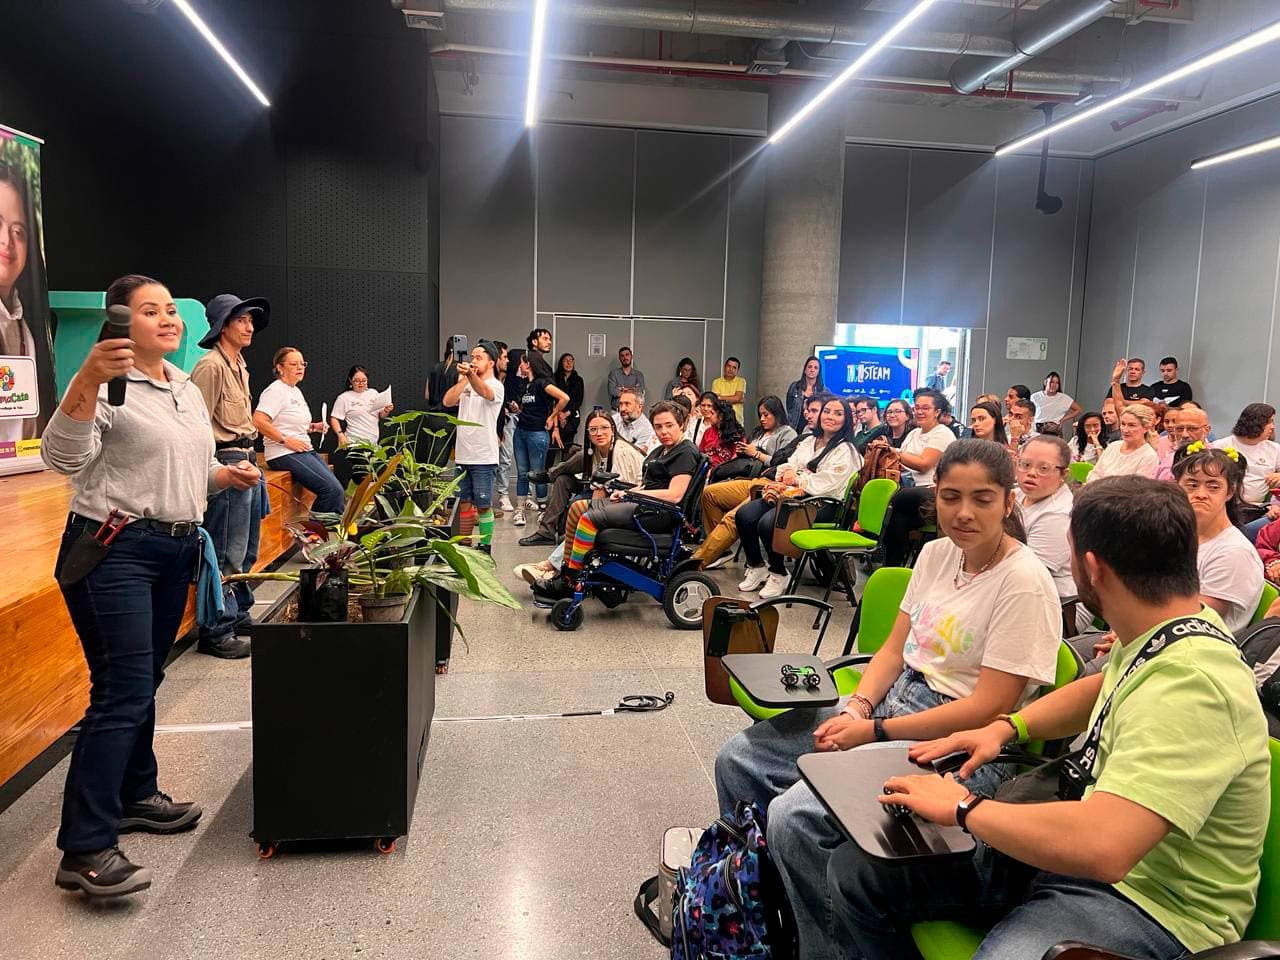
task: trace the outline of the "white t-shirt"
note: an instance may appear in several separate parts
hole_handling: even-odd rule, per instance
[[[1060,597],[1074,596],[1077,592],[1071,571],[1071,553],[1067,537],[1074,498],[1071,491],[1064,483],[1054,494],[1035,502],[1029,502],[1020,488],[1015,495],[1027,537],[1027,545],[1046,567],[1051,576]]]
[[[1253,505],[1262,505],[1269,490],[1265,477],[1269,474],[1280,471],[1280,444],[1270,440],[1264,440],[1255,444],[1247,443],[1232,435],[1213,442],[1212,446],[1221,449],[1232,448],[1241,453],[1247,462],[1247,468],[1242,490],[1242,500]]]
[[[956,438],[954,433],[946,426],[939,424],[926,433],[918,427],[911,430],[904,440],[900,448],[900,452],[920,456],[927,449],[945,450]],[[902,475],[914,477],[914,486],[921,487],[933,486],[935,470],[920,472],[909,469],[903,464]]]
[[[464,387],[459,402],[458,419],[475,423],[480,426],[459,426],[456,433],[455,462],[460,465],[498,465],[500,445],[497,433],[497,422],[504,403],[504,389],[501,383],[492,376],[485,381],[493,393],[493,400],[486,400],[473,390],[469,381]]]
[[[304,440],[310,445],[309,427],[313,420],[307,401],[299,387],[287,385],[277,378],[261,393],[256,410],[269,416],[274,427],[286,438],[292,437]],[[267,461],[295,453],[281,443],[264,438],[264,454]]]
[[[1052,683],[1056,674],[1056,660],[1062,633],[1059,597],[1044,565],[1026,545],[1016,544],[1000,564],[954,587],[963,552],[948,538],[940,538],[925,544],[918,558],[900,609],[909,615],[912,625],[903,650],[905,665],[923,674],[929,687],[940,694],[959,699],[973,694],[982,667],[1029,678],[1019,706],[1032,696],[1039,686]]]
[[[346,434],[350,440],[364,440],[376,443],[379,438],[379,425],[378,412],[381,408],[378,402],[378,392],[368,389],[362,391],[348,390],[339,395],[334,404],[330,414],[332,418],[346,422]]]
[[[1200,541],[1197,554],[1197,565],[1202,595],[1227,602],[1227,607],[1221,615],[1229,629],[1234,632],[1247,625],[1259,603],[1264,581],[1264,574],[1260,556],[1241,531],[1233,525],[1209,540]]]
[[[1094,470],[1087,476],[1086,483],[1109,476],[1137,475],[1152,478],[1159,463],[1158,454],[1150,444],[1144,443],[1132,452],[1125,452],[1121,441],[1116,441],[1109,444],[1098,457]]]
[[[1074,401],[1072,397],[1060,391],[1052,395],[1042,391],[1031,394],[1031,401],[1035,407],[1035,423],[1058,422],[1068,413]]]

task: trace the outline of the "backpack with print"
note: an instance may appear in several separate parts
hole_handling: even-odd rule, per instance
[[[671,940],[672,960],[790,960],[796,954],[795,926],[780,875],[772,861],[767,847],[763,812],[754,804],[741,802],[732,817],[721,818],[704,831],[688,866],[677,873]]]

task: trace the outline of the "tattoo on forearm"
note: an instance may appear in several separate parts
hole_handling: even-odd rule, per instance
[[[73,396],[69,398],[69,404],[66,409],[69,416],[75,417],[79,414],[83,413],[94,405],[89,396],[85,391],[81,389],[76,392]]]

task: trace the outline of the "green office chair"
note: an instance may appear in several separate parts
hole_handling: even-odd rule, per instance
[[[1280,597],[1280,592],[1274,584],[1264,580],[1264,584],[1259,602],[1250,621],[1250,626],[1265,618],[1267,611],[1273,602]]]
[[[1095,466],[1093,463],[1081,462],[1071,462],[1068,467],[1069,474],[1074,481],[1079,484],[1084,484]]]
[[[857,530],[851,529],[855,524],[848,521],[840,528],[813,528],[796,532],[791,537],[792,544],[802,551],[786,590],[787,595],[795,593],[799,585],[802,572],[810,557],[820,551],[839,555],[827,583],[822,599],[827,602],[838,577],[845,576],[852,600],[853,583],[846,566],[847,557],[872,551],[878,546],[889,502],[899,486],[895,481],[881,478],[869,480],[863,488],[858,499],[856,518]]]
[[[887,640],[894,625],[912,573],[908,568],[885,568],[877,569],[866,582],[852,622],[842,655],[825,663],[841,697],[847,696],[855,690],[861,677],[862,668]],[[784,712],[783,708],[761,707],[730,675],[729,687],[738,705],[755,721],[765,720]],[[859,653],[851,653],[855,646]]]
[[[1255,912],[1245,932],[1246,941],[1263,941],[1263,949],[1252,950],[1243,942],[1234,946],[1227,955],[1236,960],[1250,960],[1255,957],[1276,956],[1274,950],[1268,952],[1265,944],[1274,948],[1280,941],[1280,817],[1276,814],[1280,802],[1280,741],[1270,739],[1272,813],[1268,824],[1260,866],[1260,879]],[[929,921],[912,924],[912,937],[924,960],[971,960],[987,933],[985,929],[949,921]],[[1059,944],[1046,953],[1042,960],[1067,959],[1074,944]],[[1131,960],[1125,957],[1090,947],[1089,952],[1081,955],[1094,960]],[[1191,958],[1201,957],[1205,960],[1220,953],[1225,948],[1213,948]]]

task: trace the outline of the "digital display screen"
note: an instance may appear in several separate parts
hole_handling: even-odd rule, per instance
[[[919,352],[916,348],[824,346],[817,346],[814,351],[820,363],[824,384],[827,390],[841,396],[864,395],[876,398],[883,405],[897,397],[910,400],[916,381]]]

